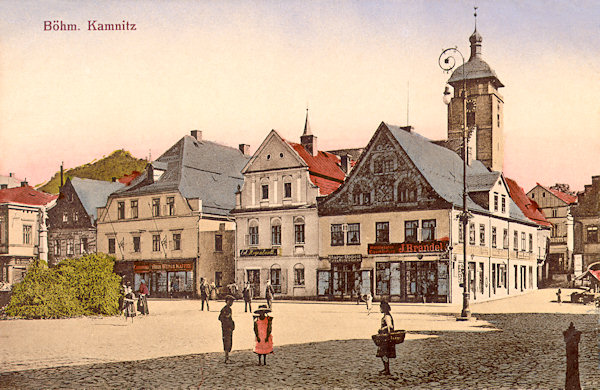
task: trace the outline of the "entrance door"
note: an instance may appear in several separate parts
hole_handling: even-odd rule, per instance
[[[253,289],[253,297],[257,299],[260,295],[260,270],[247,270],[247,280],[251,285]]]
[[[359,274],[360,263],[344,263],[332,264],[333,276],[333,294],[343,298],[344,296],[353,297],[360,280],[360,272]]]

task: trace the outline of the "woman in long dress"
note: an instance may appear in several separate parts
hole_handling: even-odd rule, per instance
[[[133,317],[137,316],[136,315],[135,302],[135,296],[131,287],[131,283],[128,283],[124,290],[125,295],[123,301],[124,299],[124,313],[126,320],[131,317],[133,323]]]
[[[273,353],[273,337],[271,333],[272,329],[272,322],[273,318],[267,315],[271,311],[267,305],[260,305],[258,309],[254,312],[255,316],[254,321],[255,345],[254,352],[258,354],[259,361],[259,365],[263,364],[266,365],[266,355]],[[261,364],[261,355],[263,357],[263,361]]]
[[[395,343],[390,338],[390,334],[394,329],[393,319],[390,313],[391,309],[390,304],[383,300],[380,305],[380,310],[383,314],[380,328],[378,332],[381,335],[385,335],[378,347],[376,356],[381,358],[385,368],[379,374],[390,375],[389,360],[391,358],[396,358]]]

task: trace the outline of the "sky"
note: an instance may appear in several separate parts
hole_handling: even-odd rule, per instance
[[[308,106],[310,124],[321,151],[365,146],[381,122],[413,126],[416,132],[434,141],[447,138],[447,117],[442,95],[448,76],[437,64],[443,49],[456,46],[468,60],[470,36],[474,30],[473,1],[364,0],[354,1],[313,0],[135,1],[28,1],[2,0],[0,8],[0,176],[10,172],[34,185],[48,181],[64,161],[65,170],[100,158],[122,148],[139,158],[156,158],[191,130],[202,130],[204,139],[235,147],[241,143],[250,144],[253,153],[272,128],[286,139],[297,142],[302,132]],[[503,172],[527,191],[537,184],[566,183],[579,192],[600,169],[600,2],[594,1],[477,1],[477,29],[482,36],[483,57],[503,82],[505,155]],[[88,24],[94,23],[135,23],[135,31],[89,31]],[[44,31],[45,21],[77,25],[78,31]]]

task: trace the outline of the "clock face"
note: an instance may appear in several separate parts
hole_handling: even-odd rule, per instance
[[[466,103],[467,112],[471,112],[475,111],[476,107],[476,101],[472,99],[468,99]]]

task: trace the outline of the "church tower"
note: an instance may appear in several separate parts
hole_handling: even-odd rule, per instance
[[[461,147],[462,143],[463,109],[463,92],[466,86],[466,111],[467,125],[472,138],[468,145],[473,145],[475,149],[473,157],[482,162],[485,166],[494,171],[502,171],[504,151],[503,128],[503,98],[498,91],[503,85],[492,68],[482,59],[482,38],[475,25],[475,30],[469,39],[470,43],[470,58],[466,63],[455,69],[447,83],[454,88],[454,94],[448,106],[448,147],[462,156]]]

